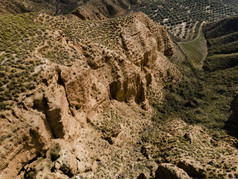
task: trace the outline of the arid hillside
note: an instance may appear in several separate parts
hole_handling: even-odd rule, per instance
[[[224,61],[220,58],[213,58],[214,55],[232,55],[236,53],[237,27],[229,28],[237,22],[235,17],[209,24],[197,30],[198,35],[192,41],[177,42],[171,38],[166,29],[141,12],[131,12],[139,7],[146,6],[145,2],[132,0],[104,1],[95,0],[87,1],[16,1],[1,1],[2,6],[0,18],[0,154],[0,179],[16,178],[39,179],[73,178],[77,179],[88,178],[136,178],[140,179],[187,178],[238,178],[238,143],[236,131],[238,78],[236,58]]]
[[[62,16],[55,17],[44,14],[27,13],[16,15],[5,15],[1,16],[1,105],[1,178],[32,177],[43,178],[47,176],[55,177],[60,176],[64,178],[78,175],[110,178],[121,175],[136,177],[141,173],[149,174],[149,169],[141,166],[146,160],[140,152],[141,145],[137,144],[140,140],[139,134],[143,128],[149,121],[153,111],[149,104],[147,95],[148,89],[156,95],[158,100],[162,97],[162,89],[165,82],[176,83],[180,78],[180,73],[168,58],[173,56],[173,43],[164,28],[154,23],[145,15],[141,13],[104,21],[92,21],[70,20]],[[167,74],[168,69],[173,77],[173,81]],[[142,160],[137,161],[138,157]],[[9,44],[6,48],[5,44]]]

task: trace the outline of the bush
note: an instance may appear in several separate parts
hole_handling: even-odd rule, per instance
[[[51,148],[50,157],[52,162],[56,161],[60,156],[60,152],[59,154],[60,150],[60,148],[59,144],[56,144],[52,150]]]
[[[25,173],[24,178],[25,179],[35,179],[36,177],[37,172],[36,171],[35,169],[33,169],[29,170],[29,171]]]

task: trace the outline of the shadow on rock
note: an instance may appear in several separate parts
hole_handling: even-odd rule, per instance
[[[231,103],[231,109],[232,113],[225,124],[225,127],[224,127],[227,132],[231,135],[237,138],[238,138],[238,129],[237,131],[238,127],[238,95],[236,95]]]

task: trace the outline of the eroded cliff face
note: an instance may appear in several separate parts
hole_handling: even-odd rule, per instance
[[[164,28],[152,22],[148,17],[141,13],[137,13],[122,18],[100,22],[87,22],[86,26],[93,29],[100,28],[101,24],[118,27],[119,32],[112,31],[109,27],[104,34],[109,41],[103,45],[99,43],[97,34],[88,34],[85,39],[85,34],[79,34],[84,28],[77,27],[71,30],[76,34],[72,35],[59,25],[67,22],[73,24],[85,24],[84,21],[77,20],[73,22],[63,17],[50,17],[43,14],[39,15],[35,21],[50,27],[47,33],[49,38],[43,39],[42,43],[33,50],[34,57],[44,62],[34,70],[41,69],[41,82],[34,89],[21,94],[10,110],[3,112],[1,116],[1,132],[6,138],[1,143],[1,160],[0,164],[1,178],[21,178],[25,177],[50,178],[64,178],[76,176],[83,176],[95,178],[112,178],[121,176],[128,177],[137,177],[142,172],[148,177],[157,165],[152,161],[148,163],[147,158],[141,153],[141,149],[139,133],[143,130],[144,126],[150,123],[149,117],[154,113],[148,102],[148,93],[153,93],[159,101],[162,97],[162,89],[165,83],[177,83],[181,77],[179,72],[169,59],[173,54],[173,44]],[[54,59],[49,55],[59,44],[69,52],[69,56],[75,55],[73,60],[66,62],[62,58]],[[147,169],[141,165],[151,165]],[[169,69],[170,77],[166,76]],[[111,40],[115,43],[110,45]]]

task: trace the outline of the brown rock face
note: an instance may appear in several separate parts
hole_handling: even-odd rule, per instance
[[[64,86],[67,97],[69,107],[84,110],[89,109],[91,108],[90,103],[90,96],[92,84],[91,74],[91,70],[88,68],[83,68],[79,66],[75,66],[77,67],[73,67],[65,68],[66,67],[60,68],[59,75],[59,77],[60,83]]]
[[[138,104],[140,104],[144,102],[145,100],[145,81],[143,82],[141,81],[140,76],[135,76],[135,77],[127,81],[127,80],[122,82],[120,81],[113,81],[110,85],[110,94],[112,98],[121,102],[127,102],[133,97],[135,98],[135,102]]]

